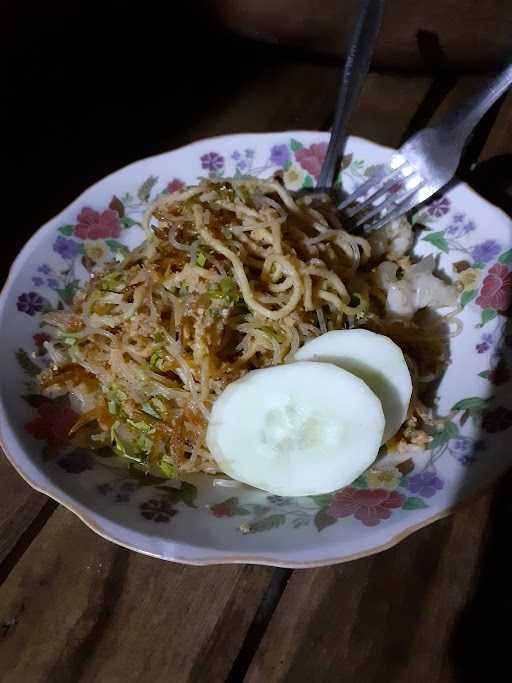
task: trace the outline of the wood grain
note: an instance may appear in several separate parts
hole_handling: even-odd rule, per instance
[[[190,140],[216,135],[244,132],[265,132],[324,128],[334,105],[340,73],[340,67],[299,61],[273,64],[248,82],[243,82],[240,88],[229,94],[218,107],[213,107],[205,113],[198,125],[191,127],[180,133],[179,138],[172,138],[172,144],[176,146],[181,145]]]
[[[307,680],[312,682],[341,681],[345,683],[380,683],[387,680],[396,683],[434,683],[443,662],[447,639],[458,611],[465,605],[478,568],[482,535],[485,529],[490,501],[489,495],[462,513],[432,525],[408,538],[398,546],[376,556],[328,568],[294,572],[245,679],[245,683],[257,683],[268,680],[276,683]]]
[[[473,68],[497,64],[509,54],[512,47],[512,9],[509,3],[499,0],[447,0],[431,3],[422,2],[412,3],[408,0],[394,0],[384,3],[384,14],[374,61],[374,66],[403,70],[434,69],[439,66]],[[211,4],[221,20],[234,31],[257,40],[298,46],[320,53],[345,55],[359,6],[355,1],[324,0],[320,5],[314,0],[276,0],[271,3],[263,3],[259,0],[212,0]]]
[[[371,73],[364,84],[360,99],[351,119],[350,124],[350,133],[391,147],[398,147],[413,115],[429,92],[432,82],[432,78],[422,77],[411,78],[406,76],[394,76],[377,73]]]
[[[35,540],[0,590],[0,624],[4,625],[0,638],[0,667],[2,683],[104,681],[141,682],[222,681],[227,674],[272,575],[272,569],[246,566],[190,567],[160,561],[130,552],[105,541],[87,528],[70,512],[60,507]]]
[[[47,500],[45,496],[33,490],[17,473],[0,449],[0,565],[12,550],[20,538],[27,530],[41,511]]]

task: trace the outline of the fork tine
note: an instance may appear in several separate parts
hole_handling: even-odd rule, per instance
[[[338,210],[342,210],[351,204],[354,203],[357,198],[363,195],[373,187],[382,181],[392,170],[386,165],[378,170],[363,183],[354,190],[354,192],[343,200],[338,206]]]
[[[406,198],[393,210],[376,221],[368,225],[364,225],[364,232],[371,232],[380,228],[399,217],[425,200],[425,199],[433,193],[429,192],[425,197],[425,193],[421,191],[425,182],[423,180],[420,185],[415,188],[413,192],[408,194]]]
[[[411,166],[407,166],[404,169],[402,165],[401,167],[397,169],[387,176],[383,185],[366,199],[360,203],[356,203],[353,208],[348,209],[346,212],[347,216],[351,218],[357,214],[362,212],[369,208],[379,198],[389,190],[389,189],[402,180],[411,176],[416,170]]]
[[[378,205],[374,206],[368,211],[362,215],[359,215],[355,221],[355,225],[358,227],[366,223],[371,218],[396,204],[405,200],[425,183],[418,174],[412,177],[408,177],[408,186],[405,192],[399,195],[396,195],[392,193]]]
[[[338,210],[342,210],[354,202],[359,197],[369,191],[372,187],[376,186],[390,174],[393,173],[406,163],[406,159],[401,154],[396,154],[391,157],[390,161],[382,166],[375,172],[367,180],[354,190],[354,192],[342,201],[338,206]]]

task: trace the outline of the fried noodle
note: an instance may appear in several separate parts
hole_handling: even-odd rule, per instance
[[[204,441],[211,406],[226,386],[252,369],[284,363],[304,342],[329,330],[363,325],[387,333],[393,329],[377,322],[382,314],[383,294],[375,285],[369,241],[343,230],[330,199],[293,196],[277,179],[204,180],[199,185],[163,195],[148,208],[142,224],[148,238],[121,263],[113,264],[95,275],[75,299],[71,311],[50,313],[45,320],[59,329],[59,335],[47,345],[55,366],[41,375],[41,386],[45,392],[69,392],[82,414],[72,432],[87,431],[91,446],[113,446],[116,452],[146,469],[168,477],[184,472],[217,472],[216,464]],[[408,329],[397,323],[397,335],[408,341]],[[435,371],[429,365],[423,372]]]

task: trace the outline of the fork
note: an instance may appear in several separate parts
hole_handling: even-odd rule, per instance
[[[512,63],[488,81],[484,89],[471,96],[460,106],[443,117],[436,126],[426,128],[413,135],[390,159],[388,163],[379,167],[372,176],[337,206],[339,210],[352,229],[368,232],[379,228],[404,214],[423,202],[444,187],[455,175],[466,142],[473,129],[487,111],[512,84]]]

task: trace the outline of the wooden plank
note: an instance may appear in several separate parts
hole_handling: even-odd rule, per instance
[[[219,110],[215,106],[207,110],[197,124],[181,132],[179,136],[169,139],[173,146],[184,144],[188,139],[192,140],[215,135],[245,132],[267,132],[291,129],[322,129],[334,105],[341,68],[337,66],[299,61],[292,62],[286,61],[277,63],[249,81],[241,83],[240,88],[234,92],[227,92]]]
[[[397,683],[435,683],[445,657],[448,639],[456,617],[464,605],[478,573],[481,539],[487,523],[490,495],[457,515],[428,527],[404,541],[398,546],[376,556],[332,567],[294,572],[243,683],[309,681],[313,682],[338,681],[364,683],[386,681]]]
[[[40,512],[47,501],[46,497],[32,489],[17,473],[0,450],[0,489],[3,493],[0,497],[0,565],[12,550],[19,539],[27,530]]]
[[[350,133],[392,147],[398,147],[410,120],[428,92],[432,82],[432,78],[422,77],[392,76],[373,72],[369,75],[364,85],[358,105],[351,119],[350,128]]]
[[[324,122],[330,122],[330,114],[333,108],[340,74],[340,67],[299,62],[293,65],[280,65],[272,72],[252,82],[235,95],[223,108],[221,117],[215,110],[209,112],[197,127],[192,127],[186,131],[184,137],[192,139],[214,135],[243,132],[279,131],[289,129],[321,129]],[[402,133],[419,103],[425,97],[432,82],[431,77],[401,77],[373,73],[368,76],[350,123],[350,134],[368,138],[382,144],[394,147],[399,146]],[[183,144],[183,133],[179,141],[174,144]],[[382,93],[382,97],[375,97],[376,92]],[[397,107],[397,99],[401,106]]]
[[[499,0],[488,0],[476,3],[471,0],[448,0],[432,3],[412,3],[408,0],[394,0],[385,4],[384,15],[374,61],[380,67],[407,70],[429,69],[440,64],[470,68],[481,68],[486,65],[497,65],[509,54],[511,45],[512,11],[510,4]],[[284,0],[272,3],[264,3],[259,0],[213,0],[211,4],[222,21],[233,30],[258,40],[302,46],[314,51],[341,55],[346,53],[358,10],[358,3],[323,0],[320,12],[318,3],[313,0]]]
[[[0,639],[0,668],[3,683],[93,681],[178,682],[194,680],[223,681],[227,674],[272,575],[272,568],[231,565],[203,568],[178,565],[132,553],[105,541],[87,528],[70,512],[60,507],[35,540],[0,590],[0,622],[3,626],[3,635]]]

